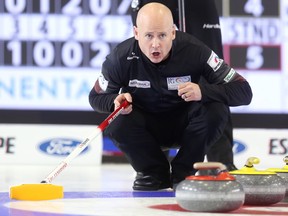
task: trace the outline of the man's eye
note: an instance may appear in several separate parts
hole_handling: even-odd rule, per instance
[[[150,40],[154,37],[151,35],[146,35],[146,38]]]
[[[160,38],[165,38],[166,36],[166,34],[162,34],[161,33]]]

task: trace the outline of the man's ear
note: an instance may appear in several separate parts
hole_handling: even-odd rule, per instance
[[[133,31],[135,39],[138,40],[139,36],[138,29],[136,26],[133,26]]]
[[[176,26],[174,24],[173,26],[172,29],[173,27],[172,32],[172,39],[174,40],[176,37]]]

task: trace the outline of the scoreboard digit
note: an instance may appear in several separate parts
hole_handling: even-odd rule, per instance
[[[234,68],[240,70],[248,70],[252,71],[259,70],[264,70],[281,71],[281,46],[277,45],[273,46],[274,45],[267,46],[269,45],[229,45],[229,57],[227,57],[228,60],[230,56],[229,64]]]
[[[229,6],[230,16],[247,17],[279,17],[279,12],[280,8],[279,4],[279,0],[230,0],[229,2]]]

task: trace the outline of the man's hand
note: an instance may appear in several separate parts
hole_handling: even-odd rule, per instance
[[[178,94],[181,98],[187,102],[190,101],[199,101],[203,98],[202,97],[201,91],[199,85],[191,82],[187,82],[178,85]]]
[[[116,110],[126,99],[130,104],[130,105],[123,109],[121,113],[122,114],[129,114],[132,110],[132,95],[131,97],[130,93],[122,93],[124,94],[120,94],[115,98],[114,103],[114,110]]]

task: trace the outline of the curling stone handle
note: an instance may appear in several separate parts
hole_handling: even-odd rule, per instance
[[[222,171],[227,169],[225,165],[219,162],[198,162],[193,164],[194,168],[199,170],[200,169],[220,169]]]
[[[287,166],[288,164],[288,156],[285,156],[283,159],[283,160]]]
[[[259,164],[260,161],[259,158],[255,157],[249,157],[246,162],[245,166],[248,167],[253,167],[254,164]]]

